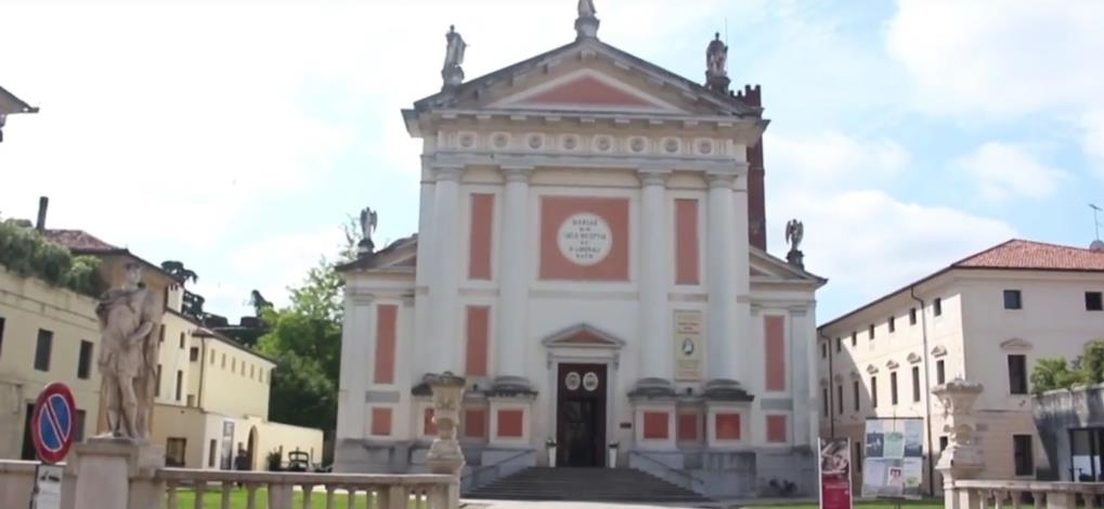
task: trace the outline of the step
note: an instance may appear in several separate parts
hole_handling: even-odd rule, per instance
[[[564,468],[532,467],[495,481],[464,496],[468,498],[477,499],[548,500],[559,500],[611,502],[710,503],[710,499],[635,469]]]

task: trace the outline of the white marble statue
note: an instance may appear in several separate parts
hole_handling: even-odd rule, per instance
[[[722,77],[727,75],[726,65],[728,48],[720,39],[720,34],[717,32],[713,41],[711,41],[707,48],[707,75],[714,77]]]
[[[96,309],[100,324],[102,336],[98,365],[103,379],[103,398],[105,398],[109,433],[113,436],[135,439],[147,439],[149,432],[150,413],[153,407],[157,341],[153,333],[159,323],[160,311],[155,298],[141,282],[141,267],[136,263],[127,263],[124,282],[121,287],[110,290],[103,295]]]
[[[455,26],[450,26],[450,30],[446,35],[447,44],[446,57],[444,67],[446,71],[453,68],[460,67],[463,63],[466,44],[461,35],[455,31]]]
[[[803,239],[803,223],[796,219],[792,219],[786,224],[785,236],[786,242],[791,243],[791,251],[795,252],[799,250],[799,246]]]
[[[595,17],[596,11],[593,0],[579,0],[578,5],[578,18],[588,18]]]

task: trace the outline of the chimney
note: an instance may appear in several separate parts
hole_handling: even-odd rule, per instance
[[[43,196],[39,198],[38,216],[37,214],[36,230],[41,233],[45,231],[46,216],[48,205],[48,197]]]

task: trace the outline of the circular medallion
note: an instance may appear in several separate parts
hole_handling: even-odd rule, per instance
[[[583,386],[586,391],[591,392],[596,391],[599,385],[599,380],[597,374],[593,372],[588,372],[583,378]]]
[[[600,136],[595,139],[595,148],[600,152],[609,152],[612,147],[612,141],[610,137],[606,136]]]
[[[567,389],[572,391],[576,390],[580,387],[581,383],[581,378],[578,372],[569,372],[566,376],[564,382]]]
[[[598,215],[588,212],[580,212],[570,216],[560,225],[557,235],[558,248],[563,256],[577,265],[588,266],[598,264],[607,257],[612,247],[612,232],[607,222]]]
[[[499,134],[495,135],[493,139],[493,143],[495,147],[501,149],[506,148],[509,142],[508,135],[502,133]]]
[[[528,146],[532,149],[536,150],[542,148],[544,140],[542,136],[538,134],[534,134],[529,136],[528,141]]]
[[[475,142],[475,135],[464,133],[466,134],[461,135],[460,139],[460,143],[461,147],[466,148],[470,148],[474,146]]]
[[[630,150],[637,153],[644,151],[646,143],[644,138],[636,137],[630,140]]]
[[[708,155],[712,153],[713,149],[712,143],[707,140],[703,140],[699,142],[699,151],[701,154]]]
[[[664,143],[664,148],[666,152],[671,153],[676,153],[679,149],[679,144],[678,140],[673,138],[668,138]]]
[[[576,149],[578,145],[578,138],[574,136],[568,136],[563,139],[563,145],[564,149],[571,151]]]
[[[694,342],[690,338],[685,338],[682,344],[681,350],[684,355],[689,357],[694,354],[695,348]]]

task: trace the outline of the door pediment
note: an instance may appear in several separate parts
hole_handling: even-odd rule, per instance
[[[551,335],[543,340],[542,344],[548,348],[565,347],[601,348],[610,349],[619,349],[625,345],[624,341],[587,324],[579,324]]]

